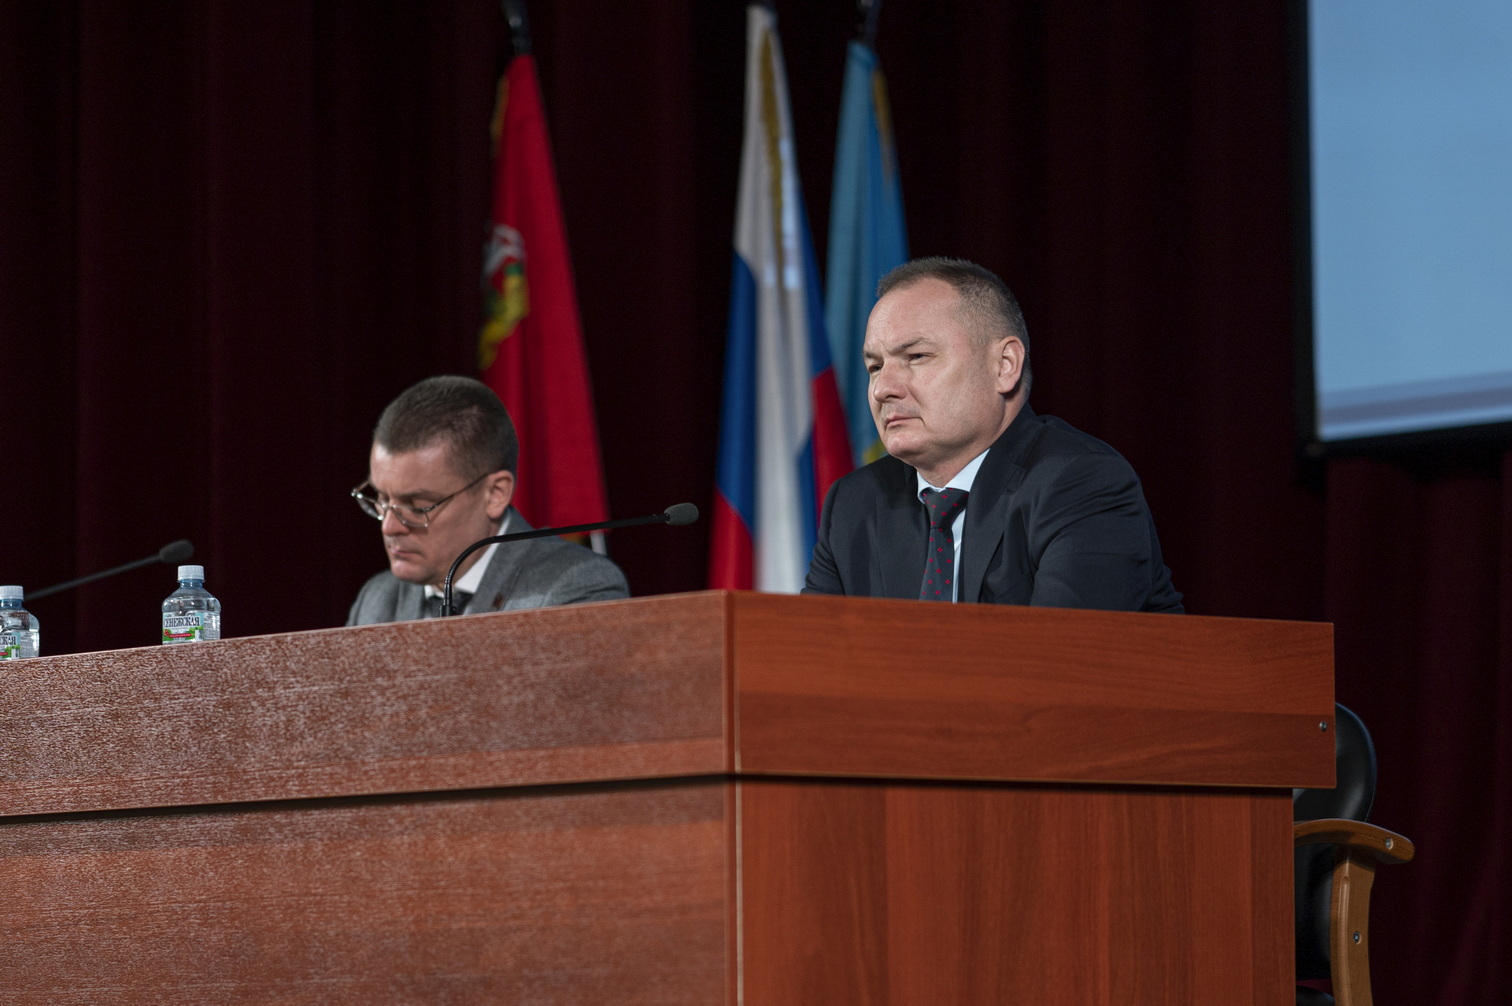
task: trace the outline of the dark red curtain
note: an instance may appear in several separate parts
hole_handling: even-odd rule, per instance
[[[391,395],[423,375],[468,371],[478,318],[492,87],[511,50],[496,3],[306,0],[259,4],[12,0],[0,5],[0,417],[9,505],[0,580],[36,587],[145,555],[176,536],[193,537],[234,636],[338,625],[361,580],[383,565],[376,529],[344,495],[363,478],[370,425]],[[1376,819],[1419,842],[1418,862],[1384,871],[1376,891],[1375,982],[1381,1003],[1495,1002],[1512,978],[1497,949],[1512,944],[1509,868],[1512,692],[1512,454],[1460,452],[1300,465],[1293,436],[1291,138],[1286,4],[1164,4],[887,0],[878,43],[892,96],[913,251],[969,256],[1001,272],[1022,296],[1033,339],[1037,405],[1117,445],[1142,473],[1176,579],[1193,613],[1330,620],[1337,624],[1338,695],[1372,726],[1382,758]],[[638,514],[711,495],[740,126],[744,17],[738,0],[620,4],[535,0],[530,9],[574,253],[613,513]],[[779,2],[801,164],[817,244],[823,247],[844,45],[855,29],[852,3]],[[36,603],[48,653],[150,644],[172,576],[159,566]],[[640,595],[703,587],[706,532],[655,528],[616,533],[610,546]]]

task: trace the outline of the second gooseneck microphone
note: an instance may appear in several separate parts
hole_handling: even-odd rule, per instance
[[[486,537],[471,544],[461,552],[450,566],[444,582],[441,617],[456,615],[452,601],[453,591],[453,579],[461,563],[476,550],[492,544],[549,536],[578,533],[656,523],[665,523],[671,526],[684,526],[695,522],[699,515],[698,507],[690,503],[677,503],[659,514],[554,528],[541,528]]]
[[[150,556],[100,572],[81,577],[31,592],[26,600],[33,601],[92,582],[159,562],[166,565],[175,566],[194,556],[194,549],[192,543],[186,539],[180,539],[162,547],[156,555]]]

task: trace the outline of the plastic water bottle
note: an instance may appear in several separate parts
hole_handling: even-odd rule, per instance
[[[200,565],[180,565],[178,569],[179,588],[162,603],[162,644],[170,644],[219,640],[221,603],[204,588],[204,568]]]
[[[0,586],[0,660],[28,658],[40,656],[40,637],[38,620],[23,607],[24,592],[22,586]]]

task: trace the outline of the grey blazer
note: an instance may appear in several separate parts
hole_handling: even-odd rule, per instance
[[[463,610],[463,614],[525,609],[628,597],[628,585],[623,573],[612,561],[581,546],[554,536],[499,544],[480,585]],[[402,581],[385,571],[370,578],[361,589],[349,612],[348,626],[417,619],[423,616],[424,585]],[[509,528],[514,531],[531,529],[529,524],[511,507]]]

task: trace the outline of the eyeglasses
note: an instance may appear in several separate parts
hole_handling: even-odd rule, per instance
[[[485,472],[467,485],[427,507],[414,507],[397,504],[379,499],[370,482],[365,482],[349,492],[365,514],[382,521],[387,511],[392,511],[401,524],[415,528],[424,528],[429,526],[429,515],[447,502],[476,485],[490,473]]]

